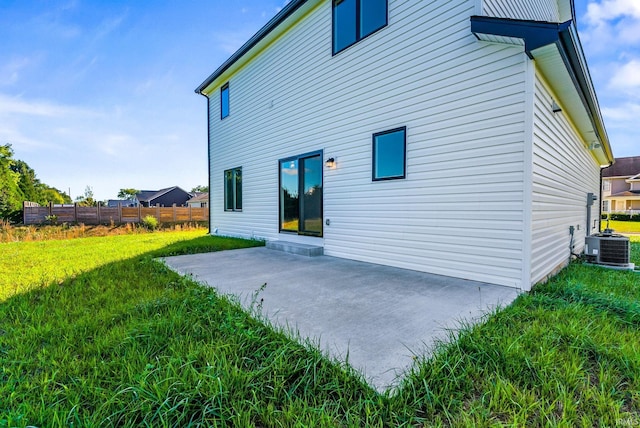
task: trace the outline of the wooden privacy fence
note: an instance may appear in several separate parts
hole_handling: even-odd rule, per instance
[[[23,223],[26,225],[50,222],[66,223],[103,224],[112,223],[126,223],[139,222],[148,215],[155,217],[160,223],[199,221],[209,221],[209,212],[207,207],[180,207],[176,206],[168,207],[155,206],[151,207],[125,207],[121,206],[113,207],[96,206],[92,207],[85,207],[74,204],[40,206],[36,203],[30,202],[23,202]]]

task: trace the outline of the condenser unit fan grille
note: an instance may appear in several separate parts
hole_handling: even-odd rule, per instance
[[[609,239],[600,239],[600,262],[607,264],[628,264],[630,259],[630,247],[628,239],[621,239],[609,238]]]

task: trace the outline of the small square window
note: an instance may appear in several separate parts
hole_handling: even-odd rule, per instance
[[[225,184],[224,191],[225,211],[242,211],[242,169],[240,168],[229,169],[224,171],[224,176]]]
[[[376,181],[380,180],[399,179],[406,177],[406,127],[395,129],[374,134],[373,137],[373,180]]]
[[[220,97],[221,107],[221,119],[223,119],[229,116],[230,109],[229,102],[229,83],[226,83],[221,89]]]

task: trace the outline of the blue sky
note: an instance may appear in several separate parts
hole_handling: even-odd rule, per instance
[[[28,162],[43,182],[71,193],[72,198],[82,194],[87,185],[92,187],[97,199],[115,198],[119,188],[155,189],[176,185],[188,190],[207,181],[206,100],[193,92],[200,83],[286,4],[285,0],[86,1],[80,0],[56,1],[0,0],[0,144],[11,143],[18,159]],[[576,0],[578,26],[615,156],[640,155],[638,123],[640,119],[640,0]]]

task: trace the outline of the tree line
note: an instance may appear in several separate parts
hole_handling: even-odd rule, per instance
[[[0,145],[0,218],[12,221],[20,221],[22,214],[23,201],[29,201],[44,205],[51,203],[57,204],[72,203],[71,197],[65,193],[40,181],[36,176],[35,172],[26,162],[14,158],[14,152],[10,144]]]

